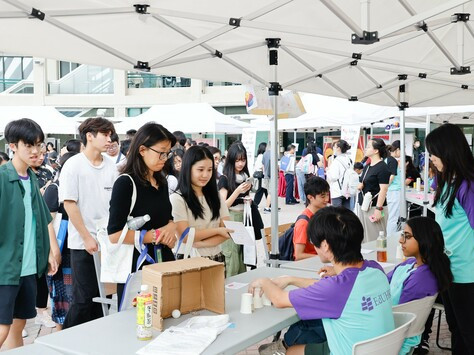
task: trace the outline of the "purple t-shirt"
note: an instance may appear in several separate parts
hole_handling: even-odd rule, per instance
[[[365,260],[361,268],[347,268],[337,275],[332,277],[326,277],[308,287],[290,291],[289,298],[291,303],[302,320],[321,319],[327,336],[329,348],[333,354],[342,354],[351,353],[353,344],[381,335],[394,329],[394,325],[389,283],[383,270],[377,262]]]
[[[393,305],[402,304],[436,294],[439,290],[438,283],[434,275],[426,264],[420,266],[416,268],[415,267],[416,258],[410,258],[395,267],[396,268],[387,274],[390,285]]]

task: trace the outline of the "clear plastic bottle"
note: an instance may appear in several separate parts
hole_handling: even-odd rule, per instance
[[[377,257],[377,261],[382,262],[386,262],[387,260],[387,240],[384,231],[380,231],[378,237],[376,241]]]
[[[152,328],[152,309],[153,299],[151,293],[148,292],[148,285],[141,285],[141,291],[136,298],[137,302],[136,327],[137,340],[151,340],[153,335]]]
[[[143,225],[149,221],[150,221],[150,217],[147,213],[146,215],[133,218],[127,221],[127,225],[129,229],[134,230],[139,230]]]

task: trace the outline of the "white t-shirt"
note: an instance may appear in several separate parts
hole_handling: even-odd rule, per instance
[[[85,226],[92,236],[96,236],[97,223],[105,220],[106,225],[109,215],[109,206],[113,185],[118,175],[118,172],[114,162],[109,159],[105,158],[99,166],[94,166],[84,154],[80,153],[69,159],[63,168],[60,175],[59,198],[60,202],[67,200],[75,201],[81,213]],[[79,233],[72,223],[68,223],[68,245],[70,249],[80,250],[84,249],[83,241]]]
[[[188,208],[186,203],[182,196],[178,193],[175,193],[170,196],[170,200],[172,205],[172,213],[174,222],[186,221],[189,223],[189,227],[194,227],[197,231],[212,228],[218,228],[220,224],[221,218],[229,217],[229,212],[224,199],[219,196],[221,204],[220,211],[220,218],[212,221],[212,212],[204,196],[198,197],[203,207],[203,218],[195,219],[190,209]],[[222,250],[220,245],[213,247],[193,248],[193,253],[197,256],[213,256],[219,254]],[[184,251],[183,245],[180,251]]]
[[[168,186],[168,190],[170,197],[176,190],[178,185],[178,181],[176,177],[172,175],[168,175],[166,177]]]
[[[110,156],[109,154],[105,153],[103,153],[103,156],[106,157],[112,161],[117,165],[117,169],[121,163],[125,160],[126,160],[126,156],[120,152],[115,156]]]

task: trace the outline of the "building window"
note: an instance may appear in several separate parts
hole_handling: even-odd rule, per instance
[[[23,80],[31,79],[33,70],[33,59],[29,57],[0,56],[0,93],[8,89]],[[30,84],[28,88],[24,87],[20,87],[15,93],[33,93],[32,87]]]
[[[61,78],[68,74],[75,69],[81,65],[79,63],[75,63],[63,61],[60,61],[59,64],[59,78]]]
[[[225,106],[223,107],[214,107],[214,109],[226,115],[232,115],[247,114],[246,106]]]
[[[135,117],[145,112],[150,108],[148,107],[144,107],[146,108],[127,108],[127,116],[130,117]]]
[[[211,81],[206,81],[206,86],[211,86],[209,87],[216,86],[238,86],[242,84],[238,83],[227,82]]]
[[[191,79],[187,78],[168,76],[161,76],[153,74],[140,72],[128,72],[128,88],[158,88],[181,87],[191,87]]]

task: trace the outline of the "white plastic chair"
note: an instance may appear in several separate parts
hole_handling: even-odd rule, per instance
[[[415,321],[416,315],[412,313],[393,313],[395,324],[395,329],[385,334],[368,340],[359,342],[353,345],[352,352],[353,355],[398,355],[405,338],[408,330],[412,323]]]
[[[393,312],[407,312],[416,314],[416,319],[411,325],[407,333],[407,337],[411,337],[420,335],[424,332],[425,326],[426,321],[436,300],[437,294],[425,297],[424,298],[393,306]]]

